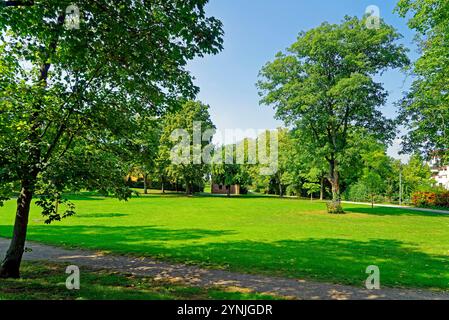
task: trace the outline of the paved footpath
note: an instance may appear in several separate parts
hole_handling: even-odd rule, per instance
[[[412,211],[423,212],[433,213],[445,215],[449,215],[449,211],[445,210],[432,209],[422,208],[413,207],[397,205],[389,204],[374,204],[375,207],[384,207],[391,208],[404,209]],[[371,206],[373,205],[371,203],[359,202],[346,201],[342,201],[343,204],[353,204]]]
[[[26,247],[33,250],[24,254],[24,259],[30,261],[47,261],[80,266],[82,274],[82,267],[114,271],[141,276],[148,276],[156,279],[181,283],[194,286],[208,287],[217,286],[247,289],[260,293],[274,294],[299,299],[315,300],[322,299],[329,300],[333,299],[338,300],[355,299],[359,300],[374,299],[388,300],[392,299],[409,300],[449,300],[449,292],[444,293],[421,290],[384,288],[380,290],[370,291],[362,288],[295,279],[291,279],[238,273],[220,270],[204,269],[198,267],[164,262],[146,258],[135,258],[127,256],[113,255],[105,255],[98,252],[87,250],[70,250],[36,243],[28,242]],[[9,244],[9,239],[0,238],[0,255],[4,254]]]

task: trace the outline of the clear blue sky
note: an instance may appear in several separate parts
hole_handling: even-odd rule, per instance
[[[198,98],[211,106],[212,118],[218,129],[248,128],[261,129],[271,129],[283,125],[274,119],[274,111],[269,107],[259,105],[259,98],[255,85],[259,71],[266,62],[271,61],[276,53],[290,46],[296,39],[298,33],[303,30],[308,30],[317,26],[323,22],[338,23],[346,15],[361,17],[369,5],[377,5],[381,10],[381,17],[388,23],[396,27],[404,37],[403,41],[411,50],[410,55],[412,59],[416,57],[416,50],[413,41],[414,33],[406,26],[406,21],[393,12],[397,0],[234,0],[211,0],[207,6],[207,13],[218,18],[223,22],[225,34],[224,49],[220,54],[195,60],[189,64],[189,68],[196,79],[195,83],[202,89]],[[399,72],[388,72],[381,79],[390,94],[389,102],[383,112],[392,118],[396,112],[393,102],[399,100],[411,81]],[[392,150],[389,154],[396,155],[396,150]]]

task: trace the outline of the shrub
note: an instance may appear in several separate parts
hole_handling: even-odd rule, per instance
[[[433,192],[417,192],[413,193],[412,198],[412,202],[414,206],[421,207],[438,207],[449,208],[449,191],[437,191]]]
[[[359,182],[351,186],[347,192],[347,196],[348,200],[360,202],[371,201],[367,187],[361,182]]]
[[[343,214],[345,213],[341,205],[341,202],[339,201],[333,201],[331,202],[327,202],[327,209],[329,214]]]
[[[288,185],[286,189],[286,195],[289,196],[300,196],[300,191],[299,191],[297,186],[295,185]]]

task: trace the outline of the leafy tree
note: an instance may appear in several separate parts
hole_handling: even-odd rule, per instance
[[[363,128],[386,139],[392,137],[393,124],[383,116],[378,107],[385,105],[387,94],[381,83],[374,82],[374,76],[390,68],[404,67],[409,63],[404,46],[395,43],[400,37],[394,28],[383,23],[378,30],[366,28],[364,20],[346,17],[340,25],[324,23],[317,28],[299,34],[298,40],[284,53],[278,53],[275,60],[264,66],[260,73],[261,79],[258,84],[262,98],[261,103],[274,106],[277,118],[300,129],[305,140],[304,146],[311,147],[311,153],[328,161],[328,179],[332,186],[334,207],[339,208],[340,194],[340,164],[348,145],[348,137],[355,128]]]
[[[422,190],[426,190],[432,187],[432,173],[429,165],[425,163],[424,159],[418,154],[411,155],[412,156],[407,164],[402,166],[403,188],[404,192],[404,196],[410,199],[413,192]]]
[[[206,147],[210,146],[212,137],[215,127],[210,117],[209,110],[209,106],[197,101],[186,101],[177,112],[167,115],[165,119],[161,139],[161,145],[165,146],[166,150],[171,150],[171,156],[175,155],[178,157],[177,161],[171,160],[168,170],[169,174],[175,178],[181,178],[184,182],[187,194],[193,194],[195,186],[202,186],[204,183],[204,178],[209,172],[209,164],[205,163],[201,157]],[[198,130],[200,141],[195,141],[194,133],[196,129]],[[201,124],[199,128],[195,127],[195,123]],[[204,136],[208,136],[208,140],[204,140]]]
[[[404,150],[408,152],[416,151],[427,155],[435,150],[444,150],[448,157],[449,135],[449,82],[448,78],[449,70],[449,2],[444,0],[400,0],[397,9],[403,17],[412,14],[408,25],[417,31],[422,55],[416,62],[414,68],[415,79],[409,92],[401,104],[400,119],[409,131],[404,138]]]
[[[169,170],[170,162],[170,150],[165,145],[159,144],[159,147],[156,159],[154,165],[154,174],[157,178],[161,184],[161,189],[162,193],[165,193],[165,184],[166,182],[170,182]]]
[[[311,198],[312,201],[313,199],[313,194],[318,192],[321,190],[320,179],[321,171],[317,168],[311,168],[311,169],[305,176],[305,178],[307,182],[303,184],[303,188],[307,191],[307,193]]]
[[[65,28],[66,9],[72,2],[67,0],[23,1],[5,1],[5,7],[0,9],[0,186],[2,200],[8,197],[13,185],[19,184],[20,192],[18,198],[13,237],[0,271],[0,277],[18,277],[26,236],[30,205],[37,193],[43,195],[38,203],[50,222],[73,214],[73,210],[60,213],[57,208],[64,190],[85,188],[105,191],[125,200],[131,194],[124,184],[125,171],[122,158],[129,140],[136,130],[138,116],[162,114],[171,101],[177,100],[179,96],[192,97],[198,92],[186,67],[187,61],[195,57],[218,52],[222,47],[222,22],[204,15],[205,0],[175,1],[160,0],[148,1],[133,1],[133,5],[126,5],[123,1],[89,0],[76,1],[81,13],[79,29]]]
[[[295,129],[292,133],[294,141],[294,145],[292,146],[294,153],[288,156],[292,162],[289,168],[290,173],[299,178],[302,182],[297,180],[296,184],[304,183],[304,179],[308,183],[312,182],[320,185],[319,191],[320,193],[320,200],[323,200],[326,192],[326,187],[325,182],[327,175],[327,164],[325,158],[317,157],[312,148],[303,146],[308,143],[306,135],[304,138],[300,130]],[[308,188],[303,184],[304,189],[308,190]]]
[[[159,154],[159,145],[161,133],[161,123],[159,118],[152,118],[148,119],[146,118],[138,117],[137,122],[137,131],[131,142],[131,159],[129,160],[132,164],[133,172],[143,177],[144,187],[144,194],[148,194],[149,182],[149,178],[156,173],[157,166],[156,166]]]
[[[241,165],[236,164],[236,149],[235,145],[226,145],[228,146],[221,147],[216,150],[215,157],[220,154],[219,160],[213,162],[211,166],[212,179],[214,183],[217,183],[225,186],[226,188],[228,198],[231,196],[231,186],[240,183],[239,178],[241,170]]]
[[[367,191],[370,196],[372,205],[372,208],[374,208],[375,196],[381,193],[384,187],[384,181],[378,172],[373,171],[368,169],[365,169],[365,171],[361,181],[366,187]]]
[[[283,197],[285,192],[286,186],[292,183],[295,179],[291,172],[296,169],[296,165],[299,164],[295,161],[297,156],[295,142],[289,130],[285,128],[277,128],[278,142],[278,162],[277,169],[274,175],[273,179],[277,185],[279,192],[280,197]]]

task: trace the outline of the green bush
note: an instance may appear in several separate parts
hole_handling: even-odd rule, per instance
[[[286,195],[289,196],[300,196],[301,193],[300,192],[299,188],[295,185],[288,185],[286,189]]]
[[[348,192],[347,193],[348,200],[353,201],[362,202],[371,201],[371,200],[368,189],[364,183],[360,182],[358,182],[350,187]]]
[[[343,214],[345,213],[341,205],[341,202],[339,201],[330,201],[332,202],[327,202],[327,209],[328,213],[333,214]]]

